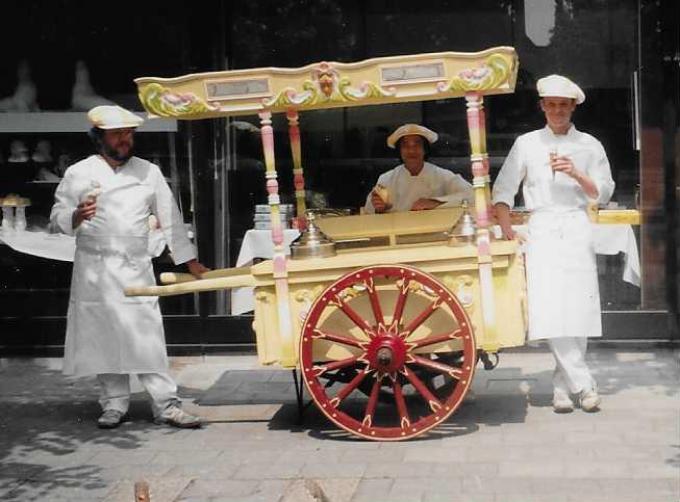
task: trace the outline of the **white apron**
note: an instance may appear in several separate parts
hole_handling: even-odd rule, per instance
[[[602,335],[599,291],[596,258],[592,241],[592,226],[585,211],[581,210],[550,211],[546,210],[532,213],[528,227],[529,234],[526,246],[526,264],[529,322],[528,340],[532,340],[562,337],[598,337]]]
[[[56,202],[50,219],[63,231],[70,232],[70,216],[77,202],[93,181],[101,186],[95,217],[76,228],[76,247],[68,312],[63,372],[67,374],[81,376],[105,373],[155,373],[167,371],[168,365],[161,314],[157,297],[126,297],[123,292],[126,287],[155,285],[155,280],[149,250],[148,216],[156,213],[176,263],[181,263],[195,256],[170,191],[157,166],[135,157],[115,172],[99,157],[93,156],[70,168],[55,194]]]

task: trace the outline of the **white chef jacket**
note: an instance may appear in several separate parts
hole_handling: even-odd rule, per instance
[[[462,200],[467,200],[470,204],[474,204],[473,186],[459,175],[425,161],[423,168],[417,176],[413,176],[402,163],[391,170],[380,175],[377,183],[385,187],[389,192],[392,205],[390,212],[396,212],[409,211],[415,202],[422,198],[433,199],[443,203],[440,208],[462,205]],[[371,193],[368,193],[365,208],[366,213],[374,213],[375,210],[371,202]]]
[[[163,326],[157,297],[124,297],[124,287],[154,285],[155,281],[148,247],[149,233],[148,218],[152,213],[157,217],[175,263],[183,263],[196,257],[195,251],[186,234],[182,218],[169,188],[158,166],[135,156],[114,171],[100,155],[94,155],[69,167],[57,189],[50,219],[52,229],[76,236],[76,247],[67,322],[64,363],[64,373],[81,376],[104,373],[146,373],[165,372],[168,367]],[[72,226],[72,214],[78,204],[94,186],[100,186],[95,217],[88,221],[84,221],[74,230]]]
[[[530,340],[570,336],[585,337],[601,336],[600,300],[594,248],[592,242],[592,226],[586,212],[589,199],[576,180],[563,173],[553,173],[549,161],[551,151],[571,159],[576,169],[586,173],[594,182],[598,190],[598,203],[608,202],[615,187],[606,153],[600,142],[590,135],[579,131],[572,125],[566,135],[555,135],[549,127],[534,131],[518,137],[509,153],[493,186],[492,197],[493,203],[503,203],[512,208],[521,182],[526,208],[531,211],[526,253],[527,284]]]

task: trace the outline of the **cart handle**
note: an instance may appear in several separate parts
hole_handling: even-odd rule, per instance
[[[125,296],[169,296],[192,293],[221,290],[242,287],[254,287],[257,282],[254,277],[248,272],[237,275],[194,280],[161,286],[133,287],[125,288]]]
[[[229,268],[210,270],[201,274],[200,279],[210,279],[222,277],[230,277],[250,273],[250,266],[244,266],[240,267]],[[160,276],[160,282],[163,284],[173,284],[189,282],[197,280],[197,278],[191,274],[185,273],[163,272]]]

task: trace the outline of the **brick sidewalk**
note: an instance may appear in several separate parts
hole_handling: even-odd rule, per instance
[[[190,431],[154,426],[144,394],[135,394],[131,409],[132,421],[113,431],[101,431],[94,425],[99,412],[94,379],[72,379],[61,376],[59,359],[0,359],[0,500],[33,501],[133,501],[133,483],[144,478],[152,488],[152,501],[321,501],[325,502],[438,501],[509,502],[614,501],[675,502],[680,500],[680,404],[678,352],[666,349],[621,350],[601,347],[591,350],[588,356],[604,397],[601,413],[557,415],[550,409],[552,358],[547,352],[503,353],[499,367],[489,373],[479,368],[474,381],[476,401],[464,404],[453,417],[425,438],[402,443],[376,443],[352,439],[329,424],[314,408],[309,408],[303,425],[298,425],[294,394],[284,391],[285,379],[277,372],[279,385],[267,385],[253,356],[175,358],[171,361],[187,408],[211,421],[203,430]],[[246,400],[251,391],[258,399]]]

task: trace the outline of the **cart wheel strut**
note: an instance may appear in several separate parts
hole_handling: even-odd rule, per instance
[[[422,434],[447,419],[461,403],[472,379],[476,360],[476,346],[469,318],[456,297],[437,279],[417,269],[401,265],[379,265],[361,269],[348,274],[331,284],[317,299],[307,315],[300,342],[300,368],[308,391],[320,410],[336,425],[356,435],[372,440],[403,440]],[[437,333],[427,328],[427,322],[438,311]],[[358,386],[367,390],[368,398],[363,400],[356,397]],[[318,354],[333,354],[334,347],[344,356],[335,358]],[[462,357],[448,357],[454,352]]]

